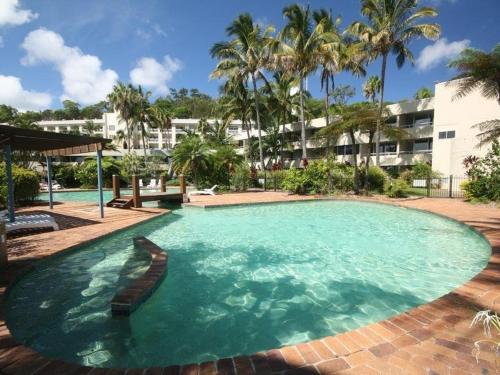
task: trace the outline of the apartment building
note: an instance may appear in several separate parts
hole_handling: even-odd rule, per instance
[[[89,121],[91,121],[100,128],[94,135],[112,139],[117,147],[117,151],[105,151],[105,156],[121,156],[124,150],[130,147],[126,144],[126,140],[117,138],[117,135],[120,130],[126,133],[125,123],[119,118],[118,113],[104,113],[102,118],[98,119],[66,120],[59,120],[41,121],[36,124],[46,131],[63,132],[73,132],[77,131],[83,134],[85,124]],[[154,150],[170,150],[178,144],[182,138],[188,132],[196,132],[201,119],[172,119],[172,125],[170,129],[161,130],[151,128],[147,130],[148,135],[146,138],[146,151],[151,152]],[[228,135],[233,136],[242,133],[242,126],[241,121],[237,120],[231,122],[227,130]],[[143,151],[143,145],[141,137],[139,133],[135,132],[132,137],[132,149]],[[216,120],[208,120],[209,124],[213,125]]]
[[[496,100],[485,99],[478,90],[461,99],[455,99],[455,88],[453,82],[436,83],[434,98],[396,103],[388,106],[390,116],[386,122],[391,126],[400,127],[406,131],[407,137],[401,140],[388,139],[382,135],[380,147],[380,164],[383,168],[399,170],[409,168],[419,162],[431,163],[434,169],[445,175],[463,176],[465,172],[462,160],[469,155],[484,156],[490,145],[479,147],[478,130],[475,124],[492,119],[500,119],[500,107]],[[178,144],[187,131],[196,132],[200,119],[173,119],[171,129],[167,130],[149,129],[145,150],[150,153],[156,150],[170,150]],[[367,134],[357,133],[355,148],[347,134],[340,136],[333,148],[338,161],[353,163],[353,152],[357,155],[358,163],[370,156],[371,164],[375,164],[375,150],[369,148]],[[120,141],[116,140],[118,130],[125,131],[125,126],[116,113],[105,113],[102,118],[92,120],[96,125],[100,125],[101,129],[97,134],[114,140],[119,151],[106,151],[105,154],[120,157],[125,147],[124,140]],[[300,123],[285,124],[285,137],[290,140],[290,147],[285,151],[284,167],[300,166],[302,153],[300,138]],[[326,125],[324,118],[316,118],[307,124],[307,146],[309,159],[325,158],[326,148],[325,142],[314,139],[314,133]],[[87,120],[64,120],[62,121],[42,121],[37,124],[45,130],[59,132],[82,131]],[[228,133],[239,146],[238,152],[243,154],[248,143],[247,132],[242,127],[241,121],[233,121],[227,129]],[[134,134],[132,148],[142,152],[142,142],[139,134]],[[251,137],[258,137],[256,126],[250,131]],[[209,120],[209,124],[214,124],[215,120]],[[271,160],[267,159],[266,163],[270,164]]]
[[[478,90],[461,99],[455,99],[456,89],[453,82],[435,84],[435,97],[421,100],[405,101],[387,106],[390,116],[386,122],[391,126],[400,127],[406,131],[407,135],[404,139],[397,141],[381,136],[380,153],[380,164],[382,168],[399,170],[410,168],[418,162],[430,163],[434,169],[445,175],[465,176],[463,161],[468,155],[484,156],[490,147],[488,145],[480,147],[478,136],[480,132],[474,125],[487,120],[500,119],[500,106],[497,101],[484,98]],[[340,136],[333,147],[338,161],[353,163],[353,153],[357,154],[358,164],[370,156],[372,165],[375,163],[375,147],[369,148],[367,134],[355,133],[356,144],[354,148],[348,133]],[[308,122],[306,131],[308,159],[324,158],[326,154],[325,142],[314,140],[314,133],[326,125],[323,117]],[[300,166],[302,154],[299,123],[285,124],[287,138],[297,140],[291,142],[293,149],[285,152],[285,167]],[[248,142],[246,134],[237,134],[236,139],[239,143],[241,153]],[[257,131],[253,128],[251,136],[257,136]]]

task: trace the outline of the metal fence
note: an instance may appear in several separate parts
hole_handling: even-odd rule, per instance
[[[456,176],[451,175],[447,177],[421,179],[413,179],[411,186],[411,192],[415,195],[438,198],[464,198],[464,193],[462,189],[462,183],[468,180],[468,177]]]

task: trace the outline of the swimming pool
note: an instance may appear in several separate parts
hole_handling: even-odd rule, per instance
[[[319,201],[209,209],[187,208],[101,240],[70,253],[40,262],[35,270],[20,280],[9,293],[7,304],[7,323],[16,339],[47,356],[88,365],[106,367],[148,367],[190,363],[255,352],[338,333],[386,318],[439,297],[473,277],[486,265],[492,250],[483,237],[462,224],[419,211],[372,203],[332,201]],[[143,234],[169,252],[169,273],[155,293],[129,318],[111,318],[110,302],[116,291],[144,272],[147,262],[143,254],[132,249],[132,237]]]

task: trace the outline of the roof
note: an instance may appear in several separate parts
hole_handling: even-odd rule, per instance
[[[20,128],[7,125],[0,125],[0,149],[5,145],[11,145],[12,150],[40,151],[50,156],[57,156],[70,155],[76,153],[89,152],[103,149],[105,144],[110,143],[111,139],[78,135],[67,134]]]

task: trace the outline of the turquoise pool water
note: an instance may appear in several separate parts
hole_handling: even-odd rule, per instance
[[[464,225],[422,212],[385,205],[358,202],[320,201],[210,209],[186,208],[102,240],[73,252],[40,262],[35,270],[21,279],[7,298],[7,322],[16,339],[50,357],[95,366],[139,367],[189,363],[254,352],[317,338],[351,329],[386,318],[439,297],[471,278],[485,266],[492,250],[485,239]],[[129,318],[111,318],[110,301],[115,293],[144,271],[147,262],[143,254],[132,249],[132,237],[143,234],[169,252],[168,275],[153,295]]]
[[[53,197],[54,201],[67,202],[98,202],[99,194],[97,190],[92,190],[88,191],[65,191],[61,192],[53,191]],[[105,202],[110,201],[113,197],[111,190],[103,190],[103,197]],[[42,193],[38,195],[38,200],[48,201],[48,193]],[[172,188],[167,188],[167,192],[175,193],[179,192],[179,187],[174,187]],[[122,189],[121,192],[122,195],[131,195],[133,191],[126,189]],[[146,195],[149,193],[160,191],[158,190],[143,190],[140,194]]]

